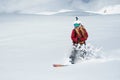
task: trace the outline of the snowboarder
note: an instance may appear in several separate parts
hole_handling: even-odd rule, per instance
[[[72,30],[71,37],[73,44],[73,45],[78,44],[83,45],[81,44],[86,44],[85,41],[87,40],[88,36],[88,34],[86,30],[79,20],[78,21],[78,17],[76,17],[76,21],[74,23],[74,29]]]
[[[73,47],[74,45],[75,47],[72,51],[70,57],[68,57],[72,60],[70,61],[73,65],[76,61],[76,59],[78,52],[79,54],[79,51],[75,49],[78,47],[78,43],[80,46],[79,46],[80,48],[83,44],[86,45],[86,44],[85,40],[86,41],[88,37],[88,34],[86,30],[78,19],[78,17],[76,17],[76,21],[74,23],[74,29],[72,30],[71,37],[73,43]],[[84,59],[84,54],[87,54],[84,52],[85,53],[81,52],[82,54],[81,55]]]

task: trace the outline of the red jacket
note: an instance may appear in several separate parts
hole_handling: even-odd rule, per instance
[[[71,38],[73,42],[74,43],[85,42],[87,40],[88,36],[88,34],[85,28],[83,28],[84,33],[84,37],[81,31],[80,29],[79,32],[81,34],[78,35],[75,29],[73,29],[71,34]]]

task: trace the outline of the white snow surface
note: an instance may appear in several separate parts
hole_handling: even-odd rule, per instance
[[[90,44],[99,49],[100,48],[99,54],[102,54],[103,57],[99,59],[92,59],[87,61],[79,62],[74,65],[58,68],[53,67],[52,65],[56,63],[61,64],[65,64],[65,59],[67,59],[67,55],[70,54],[72,43],[71,38],[70,40],[71,31],[73,28],[73,24],[75,17],[73,16],[48,16],[28,15],[0,15],[0,80],[120,80],[120,42],[119,44],[120,38],[120,17],[119,15],[99,16],[80,16],[80,19],[88,31],[89,35],[89,37],[86,44]]]
[[[120,14],[120,5],[113,5],[115,6],[111,6],[105,7],[98,11],[98,13],[105,14]]]
[[[53,15],[63,13],[68,12],[72,12],[74,10],[62,9],[58,11],[47,11],[41,12],[37,11],[39,12],[35,11],[24,11],[26,12],[23,11],[19,13],[21,14],[31,14],[44,15]]]
[[[108,6],[104,7],[101,9],[97,11],[85,11],[87,12],[99,14],[105,15],[112,14],[120,14],[120,5],[110,5],[112,6]]]

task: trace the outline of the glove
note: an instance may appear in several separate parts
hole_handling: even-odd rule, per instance
[[[83,41],[82,41],[78,43],[82,44],[81,45],[86,43]]]

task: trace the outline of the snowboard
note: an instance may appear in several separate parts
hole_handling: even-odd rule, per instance
[[[53,64],[53,67],[64,67],[69,65],[61,64]]]

